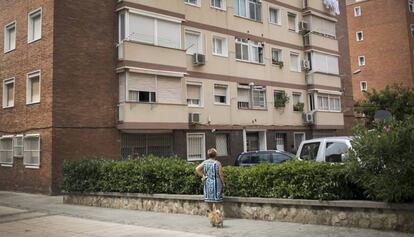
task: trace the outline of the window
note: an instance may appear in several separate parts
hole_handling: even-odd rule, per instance
[[[414,0],[410,0],[408,1],[409,7],[409,11],[412,13],[414,13]]]
[[[363,41],[363,32],[361,31],[357,32],[356,33],[356,40],[359,41]]]
[[[187,102],[188,106],[193,107],[201,107],[202,105],[201,97],[202,93],[202,85],[197,83],[193,83],[195,84],[187,84]]]
[[[276,150],[282,151],[285,151],[285,146],[286,134],[282,133],[277,133],[275,134]]]
[[[223,10],[227,9],[226,8],[226,4],[225,0],[211,0],[211,7]]]
[[[339,75],[339,62],[338,64],[339,59],[338,56],[322,53],[313,51],[311,54],[311,66],[313,71],[321,72],[330,74]]]
[[[293,111],[302,112],[304,109],[304,104],[302,100],[302,94],[298,92],[294,92],[292,95],[293,105]]]
[[[362,7],[358,6],[354,8],[354,16],[356,17],[361,16],[361,8]]]
[[[365,66],[365,56],[359,56],[358,58],[358,62],[359,66]]]
[[[119,29],[119,42],[122,42],[126,37],[126,14],[124,13],[120,13],[119,16],[118,21],[119,21],[118,25]]]
[[[13,50],[16,48],[16,21],[5,26],[4,41],[4,51],[5,53]]]
[[[228,156],[229,152],[228,151],[228,135],[226,134],[217,134],[216,137],[216,144],[217,156]]]
[[[187,54],[203,53],[202,46],[202,39],[201,34],[200,32],[190,31],[185,31],[185,47]]]
[[[333,95],[323,94],[319,94],[317,98],[318,98],[318,110],[325,111],[329,111],[340,112],[341,110],[341,101],[339,96]]]
[[[3,108],[7,108],[12,107],[14,106],[15,94],[15,80],[14,78],[12,79],[4,80],[3,83]]]
[[[270,7],[269,10],[269,22],[273,24],[281,25],[281,18],[280,9]]]
[[[228,104],[229,102],[227,98],[227,93],[228,95],[227,89],[228,91],[228,86],[226,85],[216,85],[218,84],[214,85],[214,103],[217,104]]]
[[[296,151],[299,147],[302,141],[303,141],[307,138],[305,138],[305,133],[299,132],[300,133],[295,132],[294,135],[294,148]]]
[[[26,135],[24,138],[24,158],[23,162],[25,166],[30,166],[39,167],[40,165],[40,136],[38,135]]]
[[[312,32],[317,33],[326,37],[335,38],[336,38],[336,23],[314,15],[308,15],[304,17],[304,21],[308,23]]]
[[[14,137],[13,144],[14,157],[23,157],[23,137],[22,135],[18,135]]]
[[[347,153],[348,149],[349,149],[347,145],[345,143],[339,142],[327,142],[326,144],[325,157],[325,161],[328,162],[343,162],[342,157],[343,154]]]
[[[290,70],[296,72],[300,72],[301,70],[299,54],[297,53],[291,52],[290,55]]]
[[[316,109],[315,104],[314,98],[315,98],[314,94],[308,94],[309,106],[309,111],[314,111]]]
[[[273,48],[271,49],[272,63],[278,65],[281,63],[283,63],[282,54],[282,50],[280,49]]]
[[[361,81],[360,84],[360,90],[363,92],[367,92],[368,90],[368,88],[367,81]]]
[[[172,134],[137,134],[133,134],[121,133],[121,155],[123,159],[138,157],[152,154],[153,155],[163,157],[169,157],[173,155],[173,139]]]
[[[260,0],[233,0],[233,4],[234,15],[235,15],[248,18],[257,21],[261,21],[261,9],[262,5]]]
[[[125,27],[125,33],[122,32],[123,28],[120,28],[120,36],[125,35],[124,39],[146,43],[151,44],[158,46],[173,48],[181,48],[181,26],[180,22],[170,21],[165,20],[152,17],[129,12],[127,17],[128,23]]]
[[[41,98],[40,85],[41,80],[41,76],[40,71],[38,71],[28,74],[27,79],[26,99],[26,103],[28,104],[39,103]]]
[[[284,108],[286,104],[289,100],[289,98],[286,93],[286,92],[281,90],[277,90],[275,91],[274,92],[274,106],[277,108]]]
[[[413,39],[414,37],[414,24],[411,24],[411,35]]]
[[[8,165],[12,165],[13,163],[13,138],[10,136],[2,136],[4,137],[0,137],[0,163],[3,164]]]
[[[288,29],[291,31],[297,32],[298,31],[297,26],[298,26],[297,23],[297,15],[293,13],[289,12],[288,13]]]
[[[42,9],[39,9],[29,13],[28,20],[28,43],[30,43],[38,40],[41,39],[42,33]]]
[[[200,6],[200,1],[202,0],[184,0],[184,2],[190,5]]]
[[[236,59],[257,63],[263,63],[263,45],[260,43],[253,41],[248,40],[246,39],[236,38]]]
[[[129,101],[134,102],[154,103],[156,102],[156,94],[155,92],[145,91],[141,91],[129,90]]]
[[[205,160],[205,134],[203,133],[188,133],[187,136],[187,160],[190,161]]]
[[[222,56],[228,57],[228,47],[227,38],[217,36],[213,36],[213,55]]]
[[[251,86],[243,84],[239,84],[238,89],[238,108],[241,109],[262,109],[266,108],[266,88],[263,86]]]
[[[317,142],[313,143],[308,143],[304,144],[301,150],[300,158],[304,160],[312,161],[316,161],[320,145],[320,142]]]

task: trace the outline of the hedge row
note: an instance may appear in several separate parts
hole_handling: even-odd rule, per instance
[[[202,183],[195,173],[196,164],[189,164],[185,160],[174,158],[165,158],[147,157],[142,159],[122,161],[94,160],[89,159],[72,161],[65,161],[63,165],[63,173],[64,177],[63,188],[64,192],[108,192],[186,194],[202,194]],[[311,162],[289,162],[279,165],[262,165],[251,167],[224,167],[224,172],[226,183],[225,196],[251,197],[284,198],[316,199],[322,200],[357,199],[361,197],[360,193],[348,179],[345,173],[343,166]]]

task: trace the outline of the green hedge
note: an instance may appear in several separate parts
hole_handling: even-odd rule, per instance
[[[202,183],[195,173],[195,164],[188,163],[184,160],[176,158],[165,158],[147,157],[135,160],[117,161],[83,159],[85,160],[65,161],[63,165],[63,173],[64,177],[63,190],[67,192],[109,192],[187,194],[202,194]],[[284,198],[319,199],[327,200],[348,199],[360,198],[359,192],[348,179],[342,166],[312,162],[293,161],[278,165],[262,165],[251,167],[224,167],[224,172],[226,183],[225,196]]]

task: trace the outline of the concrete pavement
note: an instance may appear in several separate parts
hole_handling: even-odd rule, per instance
[[[393,232],[387,232],[364,229],[298,224],[294,223],[272,222],[237,219],[226,219],[223,229],[211,228],[206,217],[185,215],[134,211],[70,205],[63,204],[61,196],[50,196],[5,192],[0,192],[0,237],[19,236],[48,236],[103,237],[107,236],[120,237],[145,236],[193,236],[197,237],[210,236],[274,236],[295,237],[304,236],[311,237],[315,236],[344,237],[352,236],[379,237],[395,236],[399,237],[414,236],[413,234]]]

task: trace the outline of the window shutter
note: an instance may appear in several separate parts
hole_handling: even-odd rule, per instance
[[[129,20],[130,18],[129,25],[130,30],[129,33],[130,35],[125,38],[130,38],[130,39],[153,44],[155,43],[155,19],[148,17],[136,14],[129,14]]]
[[[182,103],[182,99],[181,97],[182,93],[181,82],[181,78],[174,77],[158,76],[157,77],[157,98],[160,103]]]
[[[157,35],[158,45],[168,47],[176,48],[180,48],[180,31],[181,25],[177,23],[168,21],[165,21],[157,19]]]
[[[126,75],[127,74],[123,73],[119,75],[119,102],[124,102],[126,99],[125,90],[126,92]]]
[[[40,101],[40,84],[39,79],[41,79],[37,76],[38,77],[32,77],[31,80],[31,93],[32,99],[31,97],[31,102],[35,102]]]
[[[33,33],[34,39],[38,39],[41,38],[41,15],[40,13],[38,14],[37,15],[33,17]]]
[[[186,49],[188,54],[201,53],[201,45],[200,34],[195,32],[186,32],[185,35],[185,49]]]
[[[227,96],[227,86],[223,86],[217,85],[215,87],[215,92],[214,92],[216,96]]]
[[[201,96],[201,86],[197,85],[187,85],[187,98],[190,99],[196,99],[200,100]]]
[[[142,74],[134,73],[130,73],[128,77],[128,90],[145,91],[151,92],[155,92],[156,88],[155,76],[153,75]]]
[[[241,102],[248,102],[250,101],[249,94],[249,90],[247,89],[243,89],[239,88],[238,91],[238,101]]]
[[[227,135],[225,134],[217,134],[216,137],[216,145],[217,155],[220,156],[227,156],[228,154],[228,146]]]

